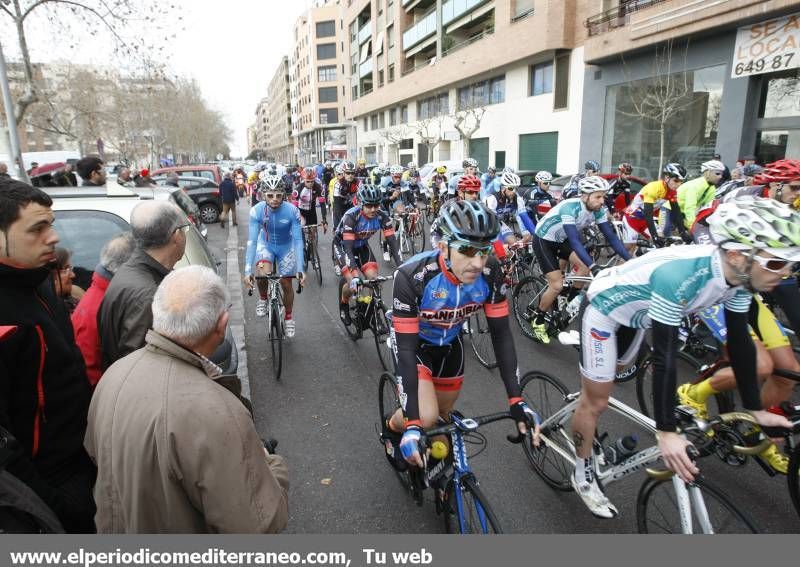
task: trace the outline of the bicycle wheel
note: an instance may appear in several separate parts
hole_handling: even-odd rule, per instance
[[[381,375],[379,382],[379,423],[382,427],[383,421],[395,413],[401,406],[397,390],[396,382],[394,376],[386,372]],[[390,464],[404,489],[410,490],[411,486],[410,476],[408,470],[402,472],[398,471]]]
[[[468,334],[473,352],[480,363],[487,369],[493,369],[497,367],[497,362],[488,326],[488,322],[484,311],[480,310],[475,316],[471,317],[468,321],[469,328]]]
[[[282,368],[282,358],[283,328],[280,319],[281,315],[280,308],[278,301],[273,298],[270,308],[270,342],[272,358],[272,369],[276,380],[280,380]]]
[[[513,289],[512,294],[512,305],[515,319],[520,327],[522,334],[531,339],[535,340],[531,325],[534,313],[539,304],[541,296],[547,288],[546,280],[541,276],[531,276],[523,278]]]
[[[312,247],[313,253],[312,261],[314,270],[317,274],[318,283],[321,287],[323,283],[323,279],[322,268],[321,263],[318,251],[318,243],[315,242]]]
[[[643,483],[638,493],[636,505],[637,524],[639,533],[682,533],[680,515],[672,480],[659,481],[648,477]],[[725,494],[702,478],[698,478],[695,483],[702,495],[714,533],[722,534],[745,533],[758,533],[757,529],[750,518],[736,506]],[[697,513],[692,505],[692,524],[694,529],[699,529]]]
[[[789,488],[789,492],[796,511],[800,516],[800,444],[795,448],[790,457],[787,477]]]
[[[562,407],[569,390],[556,378],[541,372],[527,372],[521,379],[522,395],[529,406],[537,412],[544,422]],[[564,491],[572,491],[570,479],[575,466],[558,453],[554,447],[550,447],[542,441],[539,448],[535,448],[526,440],[522,445],[528,461],[537,474],[549,485],[557,490]],[[560,423],[542,427],[541,435],[549,439],[554,446],[574,456],[574,448],[566,424]]]
[[[415,248],[416,251],[421,252],[425,250],[426,246],[425,219],[424,214],[419,214],[415,223],[413,232],[413,236]]]
[[[387,344],[387,340],[389,335],[389,326],[388,319],[386,315],[386,308],[382,305],[376,305],[373,311],[371,320],[369,326],[372,331],[379,359],[383,370],[392,372],[393,368],[392,355]],[[373,296],[373,302],[377,301]]]
[[[486,498],[479,487],[477,481],[472,474],[461,477],[459,487],[453,479],[449,480],[445,493],[445,499],[443,503],[443,513],[446,532],[458,534],[501,534],[502,530],[496,517]]]

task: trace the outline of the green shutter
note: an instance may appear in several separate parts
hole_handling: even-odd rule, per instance
[[[485,138],[474,138],[469,141],[469,156],[477,160],[480,171],[486,171],[489,164],[489,137]]]
[[[506,166],[505,157],[506,159],[506,151],[495,151],[495,162],[494,164],[497,170],[500,170]]]
[[[557,171],[558,132],[544,132],[546,133],[526,134],[519,135],[519,170],[544,170],[552,172]]]

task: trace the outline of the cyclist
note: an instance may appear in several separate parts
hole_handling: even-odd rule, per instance
[[[630,204],[632,199],[631,192],[631,186],[628,180],[633,171],[633,167],[630,163],[624,162],[618,165],[618,176],[609,184],[610,188],[609,192],[606,197],[606,206],[611,213],[618,215],[624,211]]]
[[[572,176],[570,180],[564,188],[562,194],[562,199],[569,199],[578,196],[580,192],[579,183],[584,178],[595,176],[599,173],[600,165],[596,160],[587,160],[584,165],[584,173],[579,173]]]
[[[335,175],[334,168],[332,162],[326,161],[321,181],[324,188],[328,189],[327,188]]]
[[[686,171],[679,163],[668,163],[663,169],[661,179],[646,184],[636,196],[626,210],[622,220],[622,235],[623,241],[631,253],[635,249],[637,240],[640,236],[649,239],[658,247],[662,247],[665,243],[664,238],[659,236],[655,220],[655,211],[664,211],[666,202],[670,204],[669,213],[671,221],[665,229],[664,237],[668,236],[670,224],[676,226],[686,242],[693,242],[685,227],[680,207],[677,202],[678,189],[685,179]]]
[[[314,225],[318,224],[316,207],[319,202],[321,211],[323,231],[327,232],[328,223],[327,225],[326,207],[323,187],[317,180],[316,171],[312,168],[305,168],[301,173],[302,184],[297,187],[298,195],[298,205],[303,221],[303,225]],[[316,229],[309,233],[312,240],[316,239]]]
[[[340,304],[340,316],[345,324],[349,326],[351,322],[348,304],[353,292],[360,281],[356,275],[359,270],[368,279],[374,279],[378,274],[378,264],[367,242],[372,235],[381,230],[390,248],[395,265],[399,266],[401,262],[392,219],[381,209],[382,195],[379,187],[366,184],[358,188],[358,200],[360,204],[345,212],[335,232],[333,243],[334,253],[341,271],[340,286],[341,291]]]
[[[301,285],[305,284],[303,245],[300,211],[296,207],[285,201],[286,188],[281,179],[271,175],[265,177],[260,186],[264,200],[250,209],[249,233],[247,245],[244,280],[247,286],[253,289],[254,277],[253,267],[255,262],[256,274],[260,276],[270,275],[275,264],[277,273],[282,276],[296,275]],[[281,280],[285,307],[285,328],[287,337],[292,338],[295,334],[295,323],[292,317],[294,294],[290,279],[285,278]],[[258,280],[259,297],[256,308],[256,315],[262,317],[266,315],[268,287],[266,280]]]
[[[535,176],[536,186],[529,192],[526,202],[526,207],[530,218],[538,222],[551,208],[555,206],[557,201],[549,191],[552,180],[552,174],[544,170],[540,170]]]
[[[402,180],[403,169],[402,166],[396,165],[390,167],[389,175],[382,184],[383,199],[382,204],[384,210],[390,217],[396,214],[401,214],[406,211],[406,207],[413,207],[415,202],[413,193],[408,184]],[[390,252],[388,242],[384,240],[382,245],[383,247],[383,257],[385,261],[389,261],[390,257]],[[399,227],[399,222],[395,222],[394,227],[396,231]]]
[[[763,168],[754,164],[735,168],[732,172],[732,179],[719,185],[715,192],[715,199],[721,199],[731,192],[744,187],[752,187],[755,183],[755,178],[763,173]]]
[[[369,175],[369,173],[366,167],[366,160],[363,158],[359,158],[357,161],[357,165],[355,173],[356,178],[365,182]]]
[[[482,204],[475,201],[452,201],[444,205],[436,222],[440,238],[434,250],[416,255],[396,270],[393,291],[392,336],[395,347],[398,388],[403,407],[383,421],[382,441],[392,443],[394,450],[386,452],[390,462],[401,471],[409,464],[423,466],[418,444],[424,428],[433,426],[439,418],[447,419],[458,397],[463,381],[463,346],[460,332],[464,321],[482,307],[485,311],[511,413],[521,432],[534,425],[534,443],[538,445],[538,418],[521,397],[514,343],[508,321],[509,309],[506,297],[504,276],[496,259],[489,257],[500,227],[497,217]]]
[[[462,161],[463,174],[454,176],[449,180],[448,187],[448,199],[456,198],[455,197],[457,191],[458,179],[463,175],[478,175],[478,163],[474,158],[468,157]]]
[[[491,165],[487,167],[487,171],[481,175],[480,179],[481,185],[481,200],[485,199],[487,195],[486,191],[488,186],[497,176],[495,167]]]
[[[685,481],[692,481],[698,470],[685,451],[690,442],[676,433],[674,392],[676,387],[676,357],[679,347],[679,325],[684,316],[719,303],[724,306],[730,357],[744,406],[762,426],[791,427],[787,418],[761,410],[755,376],[756,356],[747,327],[747,318],[752,292],[773,289],[783,276],[791,272],[793,261],[800,259],[800,215],[777,203],[769,207],[748,203],[725,203],[709,219],[715,244],[662,248],[603,272],[588,286],[589,303],[582,318],[581,394],[571,427],[577,455],[572,484],[592,513],[601,518],[614,517],[618,511],[602,492],[593,473],[592,444],[598,417],[605,411],[618,367],[628,365],[636,355],[647,328],[652,327],[654,370],[654,409],[658,446],[665,464]],[[771,212],[774,206],[783,209],[777,217]]]
[[[417,163],[412,161],[406,165],[406,171],[404,171],[402,180],[410,183],[411,179],[415,178],[419,178],[419,173]]]
[[[701,176],[682,184],[678,191],[677,200],[684,217],[684,225],[690,229],[694,221],[698,210],[712,201],[715,197],[716,186],[720,183],[726,166],[720,161],[714,159],[701,164]]]
[[[343,173],[341,168],[341,164],[337,164],[334,168],[334,177],[332,177],[328,183],[327,187],[328,201],[331,205],[331,210],[333,207],[333,202],[334,204],[333,195],[335,183],[344,179]]]
[[[409,169],[404,174],[404,178],[407,174],[407,183],[413,195],[415,203],[423,201],[427,194],[424,183],[422,182],[419,170],[415,169],[413,170]]]
[[[547,277],[548,289],[543,293],[531,324],[535,338],[546,345],[550,340],[547,330],[546,317],[556,298],[563,289],[564,278],[559,262],[569,260],[578,275],[595,274],[600,270],[581,242],[580,230],[595,223],[618,255],[625,260],[631,258],[608,221],[608,214],[604,204],[604,198],[608,188],[608,183],[598,175],[582,178],[579,183],[580,197],[563,200],[548,212],[540,221],[536,227],[533,238],[533,249],[542,272]],[[577,294],[578,290],[576,285],[569,293]]]
[[[519,176],[514,173],[504,173],[501,177],[501,189],[497,193],[487,196],[484,201],[487,207],[497,215],[501,222],[507,226],[511,224],[512,219],[516,220],[520,232],[523,236],[523,241],[528,242],[535,229],[534,224],[530,218],[523,199],[516,193],[522,181]],[[502,240],[507,244],[512,244],[517,240],[513,232]]]
[[[334,183],[333,194],[333,222],[337,229],[343,215],[351,206],[359,186],[359,181],[355,179],[355,164],[349,161],[345,161],[340,164],[342,171],[342,179],[338,180]]]
[[[431,195],[438,195],[441,201],[446,200],[448,196],[447,185],[448,184],[447,167],[443,165],[441,165],[436,168],[436,173],[431,178],[429,182],[431,193]]]
[[[295,172],[295,168],[292,164],[288,164],[285,169],[285,173],[281,176],[281,180],[286,190],[290,190],[294,187],[298,180]]]

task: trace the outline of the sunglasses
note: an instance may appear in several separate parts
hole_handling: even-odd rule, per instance
[[[552,183],[549,181],[543,181],[539,183],[541,183],[541,184],[545,185],[549,185]]]
[[[462,244],[457,243],[449,245],[451,248],[463,255],[471,258],[477,256],[482,257],[486,257],[491,253],[493,246],[490,244],[483,246],[476,246],[468,244]]]
[[[284,194],[285,193],[265,193],[265,198],[269,200],[282,198]]]
[[[744,254],[759,263],[760,266],[764,269],[771,272],[776,273],[784,272],[788,268],[791,273],[795,271],[797,262],[780,258],[766,257],[759,256],[755,254]]]
[[[373,210],[378,209],[380,208],[380,204],[364,204],[363,203],[362,208],[367,209],[371,209]]]

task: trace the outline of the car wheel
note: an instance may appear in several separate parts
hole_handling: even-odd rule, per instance
[[[220,212],[218,208],[215,205],[207,203],[200,206],[200,216],[202,220],[205,224],[211,224],[217,222],[219,218]]]

